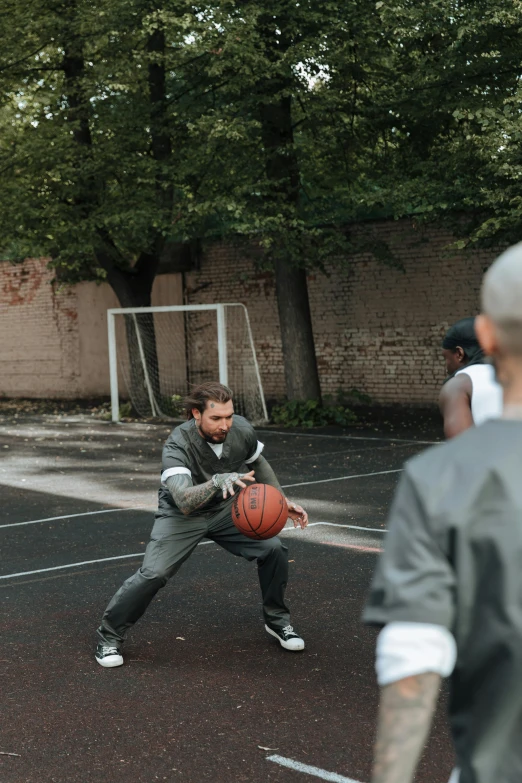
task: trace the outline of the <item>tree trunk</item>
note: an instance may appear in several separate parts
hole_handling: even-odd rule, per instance
[[[69,109],[67,117],[80,155],[77,204],[82,218],[88,218],[96,207],[96,183],[81,174],[81,162],[94,154],[90,125],[91,106],[83,86],[85,67],[82,40],[72,25],[65,42],[62,64],[65,78],[65,91]],[[169,221],[172,210],[173,189],[164,167],[171,154],[171,142],[168,130],[166,106],[166,79],[164,59],[166,46],[164,30],[160,26],[151,32],[147,45],[151,58],[148,68],[148,81],[150,104],[150,155],[159,164],[156,175],[156,198],[159,216]],[[141,415],[155,415],[162,411],[162,406],[158,358],[153,314],[144,313],[125,316],[125,328],[129,362],[126,380],[131,401]],[[122,307],[148,307],[151,303],[151,291],[165,243],[163,233],[159,231],[149,250],[142,253],[134,267],[128,267],[128,259],[123,258],[105,227],[100,224],[97,228],[99,244],[95,251],[98,263],[106,272],[108,282],[115,292]]]
[[[125,372],[129,395],[134,408],[141,416],[155,416],[169,413],[167,401],[162,401],[161,386],[154,319],[154,314],[149,313],[124,314],[126,340],[128,355],[128,371]],[[115,292],[122,307],[149,307],[151,303],[151,293],[159,258],[149,257],[140,259],[131,270],[126,271],[109,264],[107,259],[99,259],[100,264],[106,264],[108,282]]]
[[[265,94],[272,94],[272,100],[261,103],[260,110],[262,137],[265,155],[265,169],[270,188],[268,199],[272,204],[273,214],[285,216],[289,224],[296,215],[300,194],[300,180],[299,163],[294,144],[292,113],[292,74],[287,72],[281,58],[292,43],[288,20],[268,14],[260,18],[260,25],[268,55],[276,67],[265,88]],[[296,263],[289,253],[286,258],[280,258],[275,261],[276,292],[280,324],[287,396],[292,400],[320,399],[321,395],[310,310],[305,265]]]
[[[305,270],[280,260],[275,266],[276,291],[283,349],[284,365],[287,396],[292,400],[320,399],[321,395],[313,336]]]
[[[154,315],[150,313],[125,315],[125,323],[130,369],[128,381],[129,392],[133,406],[142,415],[168,414],[169,401],[162,399]],[[166,96],[166,77],[164,59],[166,46],[164,30],[160,26],[151,33],[147,45],[148,52],[154,56],[148,67],[148,82],[150,103],[151,157],[159,163],[167,162],[171,154],[171,142],[167,127]],[[165,240],[159,232],[149,253],[142,253],[133,268],[127,271],[110,264],[110,269],[102,264],[107,272],[107,278],[117,295],[122,307],[147,307],[151,305],[151,294]],[[169,178],[159,166],[156,176],[156,196],[158,212],[163,218],[170,218],[173,201],[173,189]]]
[[[305,268],[292,262],[292,258],[280,259],[275,262],[276,293],[280,323],[287,398],[291,400],[321,399],[321,394],[314,342]],[[267,175],[272,184],[274,207],[287,213],[296,208],[299,197],[299,175],[298,162],[293,146],[291,102],[290,97],[283,97],[273,104],[261,105],[262,132],[266,158],[265,166]]]

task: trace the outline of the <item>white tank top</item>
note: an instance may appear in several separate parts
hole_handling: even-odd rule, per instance
[[[470,377],[472,384],[471,409],[474,424],[478,426],[488,419],[498,418],[502,415],[503,393],[502,388],[495,378],[495,374],[493,366],[488,364],[476,364],[459,370],[456,375],[464,373]]]

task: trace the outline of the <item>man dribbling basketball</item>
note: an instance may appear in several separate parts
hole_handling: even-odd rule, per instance
[[[123,665],[121,648],[128,630],[143,614],[154,596],[178,570],[203,538],[208,538],[234,554],[250,560],[257,559],[266,631],[277,639],[285,649],[295,651],[304,649],[304,642],[292,628],[284,596],[288,575],[287,549],[277,537],[264,540],[253,540],[241,534],[232,523],[231,510],[235,487],[245,488],[247,482],[258,481],[281,489],[274,472],[262,454],[263,446],[257,439],[254,429],[246,419],[234,414],[231,390],[218,383],[206,383],[195,388],[186,403],[188,421],[174,429],[164,445],[159,503],[151,536],[141,568],[122,585],[107,607],[98,630],[100,640],[96,652],[96,659],[101,666],[109,668]],[[290,515],[295,526],[306,527],[308,520],[307,513],[299,506],[287,500]]]

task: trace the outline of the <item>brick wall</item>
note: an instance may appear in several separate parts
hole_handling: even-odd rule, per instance
[[[0,265],[0,345],[0,394],[4,396],[61,396],[65,398],[74,396],[78,388],[79,362],[79,344],[77,295],[74,289],[57,290],[51,285],[51,278],[42,259],[27,259],[22,265],[12,265],[5,262]],[[34,386],[38,387],[38,393],[33,395]]]
[[[477,311],[481,278],[495,254],[485,251],[453,256],[446,250],[452,236],[440,229],[419,230],[409,221],[367,223],[363,230],[373,232],[377,240],[387,240],[405,271],[381,265],[370,255],[357,255],[328,270],[328,276],[318,273],[309,276],[309,290],[317,354],[323,394],[335,394],[338,389],[356,388],[382,403],[434,403],[444,374],[439,345],[443,333],[453,321]],[[66,289],[54,289],[44,261],[29,259],[23,265],[0,264],[0,395],[61,398],[86,397],[109,394],[106,325],[106,308],[119,306],[109,286],[86,283]],[[284,397],[284,375],[273,276],[256,270],[252,259],[240,248],[217,242],[204,249],[200,270],[185,275],[186,298],[189,303],[239,302],[248,306],[265,394],[269,399]],[[182,300],[181,275],[158,276],[153,291],[153,304],[180,304]]]
[[[363,228],[374,233],[375,239],[387,241],[405,271],[379,264],[370,254],[356,256],[329,270],[327,275],[316,273],[309,276],[309,292],[317,357],[323,394],[335,395],[338,389],[349,390],[355,388],[381,403],[434,403],[444,376],[440,350],[441,337],[449,325],[460,318],[477,312],[482,275],[495,256],[490,250],[458,255],[448,252],[451,235],[440,229],[418,230],[411,221],[377,222]],[[284,397],[284,378],[274,281],[271,275],[256,271],[253,263],[237,248],[218,243],[205,249],[200,271],[186,276],[190,303],[240,302],[248,306],[266,397],[273,398]]]
[[[0,262],[0,396],[15,397],[68,399],[106,396],[110,394],[106,309],[120,306],[109,284],[83,283],[70,287],[60,287],[52,284],[54,273],[47,269],[46,259],[28,259],[22,264],[13,265],[8,262]],[[153,305],[182,304],[181,275],[157,277],[152,292]],[[123,381],[120,372],[120,388],[125,396]]]

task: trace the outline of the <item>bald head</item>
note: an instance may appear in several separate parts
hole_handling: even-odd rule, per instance
[[[498,340],[504,351],[510,354],[522,355],[522,242],[511,247],[499,256],[484,276],[482,290],[482,311],[494,324],[497,330]]]

